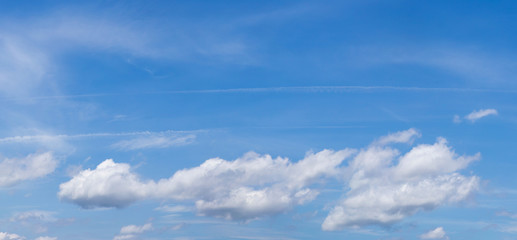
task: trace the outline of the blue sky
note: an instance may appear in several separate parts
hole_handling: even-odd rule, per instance
[[[436,239],[513,239],[517,231],[517,188],[515,184],[517,129],[517,92],[516,71],[517,4],[512,1],[154,1],[7,1],[0,3],[0,210],[0,240],[209,239],[352,239],[363,240]]]

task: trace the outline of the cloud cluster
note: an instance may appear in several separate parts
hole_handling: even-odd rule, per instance
[[[333,178],[343,182],[346,194],[332,209],[322,225],[323,230],[338,230],[348,227],[358,227],[368,225],[389,225],[423,210],[430,210],[446,204],[456,203],[466,199],[478,188],[479,179],[475,176],[465,176],[458,173],[472,162],[480,159],[480,154],[469,156],[461,156],[455,153],[444,138],[438,138],[434,144],[419,144],[404,153],[392,147],[392,143],[411,143],[421,134],[413,128],[380,138],[364,149],[325,150],[315,153],[309,153],[301,160],[294,162],[282,157],[273,158],[269,155],[262,155],[252,152],[232,161],[217,158],[209,159],[197,167],[179,170],[169,178],[157,180],[142,180],[126,163],[117,163],[110,159],[106,160],[93,169],[82,170],[69,181],[60,185],[59,198],[74,203],[84,208],[107,207],[123,207],[142,199],[168,199],[194,202],[198,214],[232,220],[245,221],[281,213],[312,200],[318,195],[316,184]]]
[[[295,205],[302,204],[313,199],[319,192],[308,187],[314,183],[320,181],[325,177],[336,176],[340,174],[339,167],[344,160],[352,154],[353,150],[346,149],[341,151],[324,150],[317,153],[308,153],[304,159],[294,163],[285,158],[273,158],[269,155],[261,155],[251,152],[233,161],[228,161],[218,158],[210,159],[197,167],[178,171],[170,178],[157,181],[142,181],[136,174],[132,172],[128,164],[116,163],[112,160],[107,160],[98,165],[96,169],[83,170],[69,181],[60,185],[59,197],[63,200],[74,202],[84,208],[101,207],[123,207],[137,200],[149,198],[184,200],[194,201],[197,209],[200,214],[236,220],[247,220],[283,212]]]
[[[402,155],[398,150],[390,147],[374,145],[360,151],[350,163],[349,169],[352,173],[347,183],[348,191],[345,197],[332,209],[322,225],[323,230],[338,230],[348,227],[358,227],[366,225],[390,225],[422,210],[431,210],[442,205],[462,201],[477,189],[479,181],[478,177],[474,176],[469,177],[461,175],[457,171],[466,168],[470,162],[480,159],[479,153],[473,156],[459,156],[447,145],[446,139],[440,138],[433,145],[423,144],[415,146],[408,152]]]
[[[25,180],[29,180],[39,178],[47,175],[53,172],[58,165],[58,161],[56,160],[51,152],[44,152],[46,153],[33,154],[29,155],[24,158],[19,159],[11,158],[6,158],[0,162],[0,187],[6,187],[14,185],[20,182]]]

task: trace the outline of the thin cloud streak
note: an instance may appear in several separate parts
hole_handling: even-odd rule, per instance
[[[159,134],[180,134],[193,133],[206,132],[207,130],[178,131],[177,131],[170,130],[166,131],[158,132],[144,131],[130,132],[108,133],[98,133],[78,134],[70,135],[66,134],[52,135],[35,135],[15,136],[0,138],[0,144],[5,143],[15,143],[30,142],[34,142],[51,139],[71,139],[88,138],[111,137],[139,136],[149,136]]]
[[[125,93],[96,93],[88,94],[66,95],[40,96],[21,98],[4,98],[0,100],[1,101],[34,100],[49,100],[62,99],[85,98],[93,98],[119,96],[155,95],[180,94],[214,94],[237,93],[252,93],[275,92],[289,92],[312,93],[343,92],[372,91],[399,91],[432,92],[466,92],[473,93],[477,92],[482,93],[508,93],[513,94],[517,93],[517,90],[490,89],[470,88],[441,88],[411,87],[389,86],[293,86],[289,87],[274,87],[252,88],[239,88],[217,89],[185,90],[159,91],[151,92]]]

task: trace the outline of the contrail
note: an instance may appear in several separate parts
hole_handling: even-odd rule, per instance
[[[85,98],[93,98],[119,96],[155,95],[182,94],[214,94],[237,93],[256,93],[279,92],[290,92],[311,93],[334,92],[380,91],[407,91],[430,92],[463,92],[496,93],[517,93],[517,90],[488,89],[474,88],[463,88],[415,87],[385,86],[293,86],[289,87],[274,87],[252,88],[238,88],[216,89],[186,90],[157,91],[149,92],[119,93],[96,93],[88,94],[68,95],[38,96],[18,98],[7,98],[3,100],[43,100],[62,99]]]
[[[338,92],[361,91],[380,91],[384,90],[395,91],[426,91],[471,92],[501,92],[516,93],[517,91],[507,90],[484,89],[468,88],[435,88],[413,87],[383,86],[294,86],[290,87],[276,87],[254,88],[240,88],[218,89],[196,90],[161,91],[146,94],[185,94],[208,93],[242,93],[265,92]]]

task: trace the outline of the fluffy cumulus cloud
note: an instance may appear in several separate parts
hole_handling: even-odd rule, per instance
[[[138,176],[130,171],[130,164],[116,163],[109,158],[97,166],[96,169],[91,170],[89,169],[81,171],[69,181],[60,185],[60,191],[58,195],[62,199],[74,202],[84,208],[103,207],[123,207],[150,195],[152,190],[151,187],[155,184],[151,182],[146,183],[141,182]]]
[[[170,178],[157,181],[142,181],[136,174],[132,172],[128,164],[116,163],[112,160],[107,160],[98,165],[96,169],[89,169],[81,171],[69,181],[60,185],[59,197],[64,200],[76,203],[85,208],[98,207],[122,207],[140,199],[151,198],[194,201],[199,214],[237,220],[247,220],[283,212],[296,205],[310,201],[319,193],[309,186],[325,177],[336,176],[340,174],[339,168],[342,162],[355,151],[346,149],[340,151],[324,150],[317,153],[308,153],[305,158],[297,162],[292,162],[285,158],[273,158],[269,155],[261,155],[251,152],[233,161],[229,161],[218,158],[210,159],[197,167],[178,171]]]
[[[20,159],[8,158],[5,159],[0,162],[0,187],[6,187],[14,185],[20,182],[25,180],[29,180],[39,178],[47,175],[53,172],[58,165],[58,161],[56,160],[51,152],[45,152],[47,153],[32,154]]]
[[[436,239],[447,240],[449,239],[446,233],[442,227],[439,227],[435,229],[421,235],[420,236],[421,239]]]
[[[338,230],[348,227],[359,227],[367,225],[390,225],[422,210],[430,210],[445,204],[454,203],[464,200],[478,188],[479,179],[475,176],[464,176],[456,171],[466,168],[470,162],[480,159],[480,154],[469,156],[459,156],[448,146],[445,139],[439,138],[436,143],[417,145],[402,155],[399,150],[386,146],[373,145],[360,151],[350,163],[349,168],[351,174],[347,184],[349,190],[341,201],[332,209],[322,225],[323,230]]]
[[[393,143],[411,143],[421,134],[414,129],[410,129],[379,138],[364,149],[325,150],[315,153],[309,153],[302,159],[295,162],[279,157],[275,158],[251,152],[233,161],[218,158],[208,159],[199,166],[178,171],[170,177],[158,180],[142,180],[126,163],[117,163],[109,159],[101,163],[94,169],[88,169],[78,172],[71,180],[60,185],[59,198],[77,204],[84,208],[107,207],[123,207],[141,199],[168,199],[193,202],[198,214],[232,220],[245,221],[281,213],[312,200],[318,195],[316,184],[324,183],[324,180],[335,179],[344,183],[346,191],[344,198],[338,201],[322,224],[323,230],[337,230],[349,227],[358,227],[368,225],[389,225],[423,210],[431,210],[442,205],[456,203],[466,199],[478,188],[479,177],[462,175],[460,171],[466,168],[470,163],[479,159],[481,155],[462,156],[455,153],[444,138],[438,138],[435,143],[416,145],[404,153],[392,146]]]

